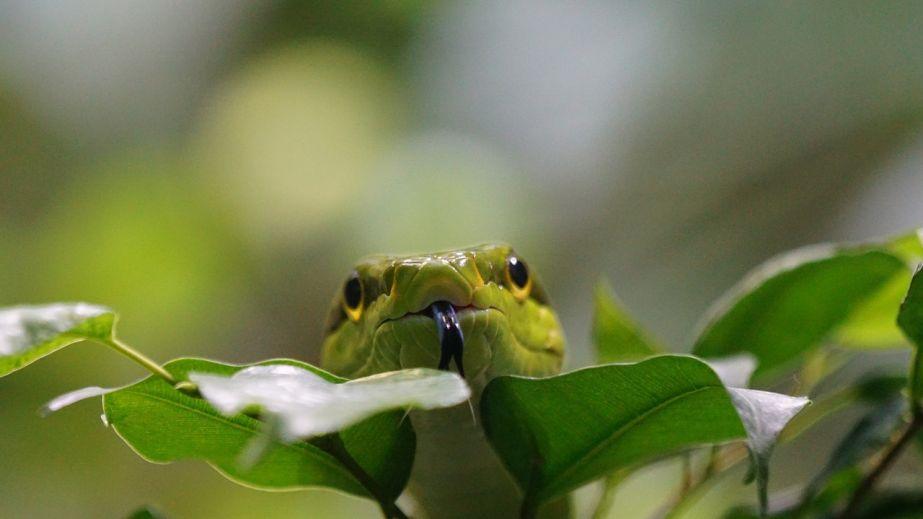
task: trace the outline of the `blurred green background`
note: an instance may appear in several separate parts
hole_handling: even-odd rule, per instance
[[[455,2],[331,1],[68,2],[0,0],[0,305],[81,299],[110,305],[122,312],[121,336],[156,359],[195,355],[240,362],[281,356],[316,361],[326,306],[356,258],[369,253],[424,251],[499,239],[513,243],[543,277],[569,334],[569,366],[588,365],[591,286],[604,274],[643,323],[681,352],[706,305],[751,267],[776,252],[815,241],[863,239],[923,225],[923,7],[913,2],[657,3],[533,0]],[[134,365],[88,343],[62,352],[0,382],[0,517],[120,517],[140,504],[153,504],[176,517],[375,517],[373,504],[327,492],[264,493],[236,486],[199,463],[147,465],[99,423],[99,405],[88,402],[41,420],[34,410],[58,393],[87,385],[118,385],[143,375]],[[772,488],[783,489],[812,474],[849,421],[843,420],[780,450]],[[638,475],[617,496],[618,517],[642,517],[673,491],[677,472],[667,464]],[[753,498],[736,480],[710,494],[695,513],[710,518],[720,506]],[[863,359],[861,368],[880,369],[896,358],[879,355]],[[578,509],[586,516],[598,489],[581,490]],[[904,470],[891,479],[919,484],[920,476]]]

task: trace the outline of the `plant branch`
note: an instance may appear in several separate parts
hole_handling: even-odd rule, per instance
[[[346,448],[338,434],[334,434],[317,438],[313,443],[336,458],[339,462],[343,464],[347,469],[374,498],[378,503],[386,519],[408,519],[407,515],[398,507],[394,501],[387,496],[381,487],[355,460]]]
[[[910,422],[903,432],[888,446],[871,470],[862,481],[852,496],[840,517],[842,519],[849,519],[855,516],[859,510],[864,500],[871,492],[878,481],[897,459],[903,450],[910,442],[923,425],[923,416],[920,409],[916,407]]]

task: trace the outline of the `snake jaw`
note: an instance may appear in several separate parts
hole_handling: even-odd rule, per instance
[[[438,369],[443,370],[448,370],[450,360],[454,360],[459,375],[465,377],[463,365],[464,336],[454,306],[450,303],[443,301],[437,301],[430,306],[430,310],[437,327],[437,331],[440,344],[440,357]]]

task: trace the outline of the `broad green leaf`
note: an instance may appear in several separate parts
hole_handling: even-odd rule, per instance
[[[291,365],[251,366],[228,376],[190,372],[189,379],[197,385],[204,398],[225,415],[233,415],[254,406],[264,414],[276,416],[280,422],[281,438],[288,441],[337,432],[377,413],[395,409],[431,409],[449,407],[465,402],[471,395],[470,389],[460,376],[451,372],[429,369],[413,369],[384,373],[340,383],[329,381],[314,372]]]
[[[591,367],[544,379],[505,376],[496,378],[487,385],[481,400],[481,413],[487,437],[525,494],[526,506],[535,506],[618,469],[634,467],[694,447],[748,438],[748,432],[724,385],[708,365],[694,357],[666,355],[656,357],[634,364],[617,364]],[[766,434],[775,434],[784,424],[764,423],[761,413],[754,411],[746,426],[753,427],[754,448],[761,452],[772,443]],[[764,402],[745,393],[743,397],[751,407]],[[785,402],[804,401],[783,395],[774,395]],[[777,418],[782,413],[769,413],[768,418]],[[773,400],[773,406],[787,407]]]
[[[910,286],[897,318],[898,324],[909,339],[913,342],[916,347],[913,357],[909,382],[911,396],[914,401],[919,403],[923,395],[923,357],[920,350],[923,346],[923,273],[923,268],[918,268],[913,276]]]
[[[756,367],[756,360],[751,354],[740,354],[729,357],[705,361],[712,369],[726,387],[746,387],[749,383],[749,379]],[[607,517],[614,503],[614,497],[618,487],[632,472],[632,468],[623,468],[608,475],[605,479],[604,484],[603,495],[597,505],[594,517]]]
[[[601,280],[595,289],[594,300],[594,312],[592,330],[594,343],[597,351],[598,363],[628,362],[641,360],[661,352],[662,348],[652,340],[649,336],[629,315],[621,303],[616,297],[607,282]]]
[[[272,490],[292,490],[313,487],[326,487],[356,495],[369,497],[370,493],[337,459],[322,448],[326,436],[307,442],[288,443],[272,439],[263,456],[251,467],[244,467],[238,462],[240,454],[254,439],[264,434],[266,424],[246,415],[225,416],[203,399],[191,396],[175,389],[160,378],[151,377],[103,396],[105,417],[121,438],[141,456],[150,462],[165,463],[185,459],[199,459],[207,462],[227,477],[243,485]],[[401,422],[402,412],[391,412],[377,415],[345,430],[339,435],[349,454],[372,478],[389,498],[397,498],[406,483],[412,463],[415,439],[408,421]],[[177,359],[166,364],[165,368],[179,380],[186,380],[190,371],[228,376],[244,368],[200,359]],[[285,360],[262,363],[269,365],[281,364],[294,366],[311,371],[332,382],[346,381],[306,364]]]
[[[883,244],[886,249],[900,258],[911,267],[898,273],[875,294],[859,306],[835,332],[835,339],[839,345],[856,348],[872,348],[891,347],[904,344],[904,337],[897,325],[894,318],[900,305],[904,298],[911,279],[912,267],[923,260],[923,242],[921,238],[922,229],[901,236]]]
[[[846,321],[851,314],[907,269],[906,263],[898,256],[884,248],[815,246],[786,254],[767,263],[749,275],[714,306],[694,346],[693,353],[706,357],[724,356],[745,351],[754,354],[758,360],[757,377],[782,367],[818,345]]]
[[[104,342],[111,339],[115,322],[115,316],[110,309],[101,306],[84,303],[57,303],[45,305],[8,307],[0,310],[0,378],[26,366],[39,359],[71,344],[85,340],[98,340]]]

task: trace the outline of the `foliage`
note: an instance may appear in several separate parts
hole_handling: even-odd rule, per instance
[[[601,364],[542,379],[503,375],[490,381],[480,396],[481,422],[487,438],[522,491],[522,516],[534,517],[540,506],[594,480],[606,479],[608,505],[613,488],[637,469],[665,458],[703,453],[709,463],[702,469],[685,462],[686,482],[680,496],[668,505],[670,516],[680,516],[712,482],[749,457],[760,506],[758,513],[736,508],[728,516],[739,517],[770,513],[773,517],[883,516],[906,517],[919,503],[919,494],[877,493],[876,483],[923,426],[919,404],[923,391],[922,358],[916,353],[906,376],[892,374],[861,380],[837,391],[817,394],[817,404],[799,415],[808,399],[746,387],[752,372],[763,383],[777,383],[794,368],[804,370],[797,392],[808,392],[835,367],[830,351],[837,345],[848,347],[836,355],[855,356],[862,350],[900,343],[900,331],[917,347],[923,346],[923,272],[912,272],[923,251],[917,232],[876,244],[816,247],[788,253],[756,269],[714,306],[693,343],[696,356],[668,354],[628,314],[605,284],[596,290],[593,336]],[[182,358],[160,365],[122,343],[115,334],[116,314],[104,307],[79,303],[0,309],[0,376],[7,375],[67,345],[86,340],[101,342],[152,371],[150,377],[118,389],[87,388],[58,398],[47,405],[49,412],[87,397],[102,395],[104,416],[111,428],[141,457],[156,464],[186,459],[201,459],[235,482],[260,489],[285,490],[324,487],[375,500],[388,518],[405,516],[394,502],[407,483],[414,458],[415,436],[405,410],[457,406],[471,396],[466,384],[454,374],[428,370],[408,370],[348,381],[295,360],[273,360],[240,367],[204,359]],[[870,406],[794,503],[778,511],[768,506],[769,458],[777,442],[788,440],[829,416],[857,404]]]
[[[278,490],[322,486],[361,496],[372,495],[335,456],[325,450],[325,440],[310,442],[287,442],[272,438],[258,461],[247,466],[239,458],[249,445],[267,433],[265,424],[254,417],[243,414],[226,416],[202,399],[176,390],[158,376],[148,378],[104,396],[103,405],[106,419],[115,432],[141,456],[151,462],[165,463],[183,459],[202,459],[234,481],[257,488]],[[393,500],[407,481],[413,457],[413,433],[408,424],[400,424],[402,413],[392,412],[360,423],[342,431],[339,435],[351,456]],[[165,369],[182,380],[190,372],[230,375],[244,368],[200,359],[177,359],[166,364]],[[333,381],[343,381],[305,364],[285,360],[265,363],[273,365],[281,364],[314,370]]]

